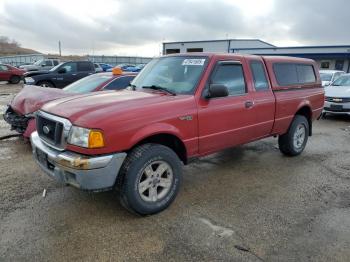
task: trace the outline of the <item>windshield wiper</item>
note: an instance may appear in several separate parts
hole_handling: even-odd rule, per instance
[[[149,89],[158,90],[166,92],[174,96],[176,96],[176,93],[163,87],[155,85],[150,85],[152,86],[144,86],[141,88]]]

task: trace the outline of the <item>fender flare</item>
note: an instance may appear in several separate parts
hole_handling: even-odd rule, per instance
[[[130,141],[131,147],[133,147],[143,140],[149,137],[160,134],[165,134],[172,135],[176,137],[181,141],[183,142],[183,137],[180,132],[179,129],[172,125],[165,123],[154,123],[156,124],[151,124],[144,127],[137,131],[132,137]]]

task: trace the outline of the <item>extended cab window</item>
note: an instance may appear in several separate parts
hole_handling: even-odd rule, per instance
[[[81,62],[79,63],[78,64],[78,70],[79,72],[90,71],[94,71],[95,69],[94,70],[94,65],[91,63],[85,62]]]
[[[245,82],[242,65],[241,64],[237,64],[224,62],[220,62],[215,71],[211,79],[211,83],[214,84],[221,84],[225,85],[228,89],[229,93],[229,97],[230,96],[240,95],[246,93],[246,87]]]
[[[314,72],[313,67],[312,65],[297,65],[297,71],[298,75],[299,83],[303,84],[306,83],[312,83],[316,82],[316,77]]]
[[[259,61],[254,61],[250,63],[250,67],[253,75],[255,90],[258,91],[267,90],[269,89],[269,85],[267,79],[264,68],[264,65]]]
[[[312,83],[316,82],[316,78],[314,70],[312,65],[303,64],[283,63],[278,63],[273,65],[275,75],[277,81],[280,86],[284,86],[302,84]]]

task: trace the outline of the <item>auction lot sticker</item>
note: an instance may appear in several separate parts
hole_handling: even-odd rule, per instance
[[[191,65],[196,66],[203,66],[205,62],[205,59],[185,59],[182,64],[183,66],[187,66]]]

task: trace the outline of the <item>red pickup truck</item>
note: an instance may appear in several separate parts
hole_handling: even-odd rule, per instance
[[[279,150],[287,156],[298,156],[305,148],[308,138],[312,133],[312,121],[320,116],[324,103],[324,93],[316,63],[311,60],[287,57],[267,57],[232,54],[211,54],[201,53],[172,55],[153,59],[133,81],[126,91],[108,93],[100,92],[59,99],[45,104],[36,116],[37,130],[31,137],[34,157],[41,168],[49,175],[61,182],[84,190],[99,191],[115,189],[119,194],[121,203],[130,210],[141,215],[153,214],[162,211],[171,204],[178,192],[181,181],[182,163],[187,164],[190,159],[210,154],[226,148],[239,145],[271,136],[278,136]]]

